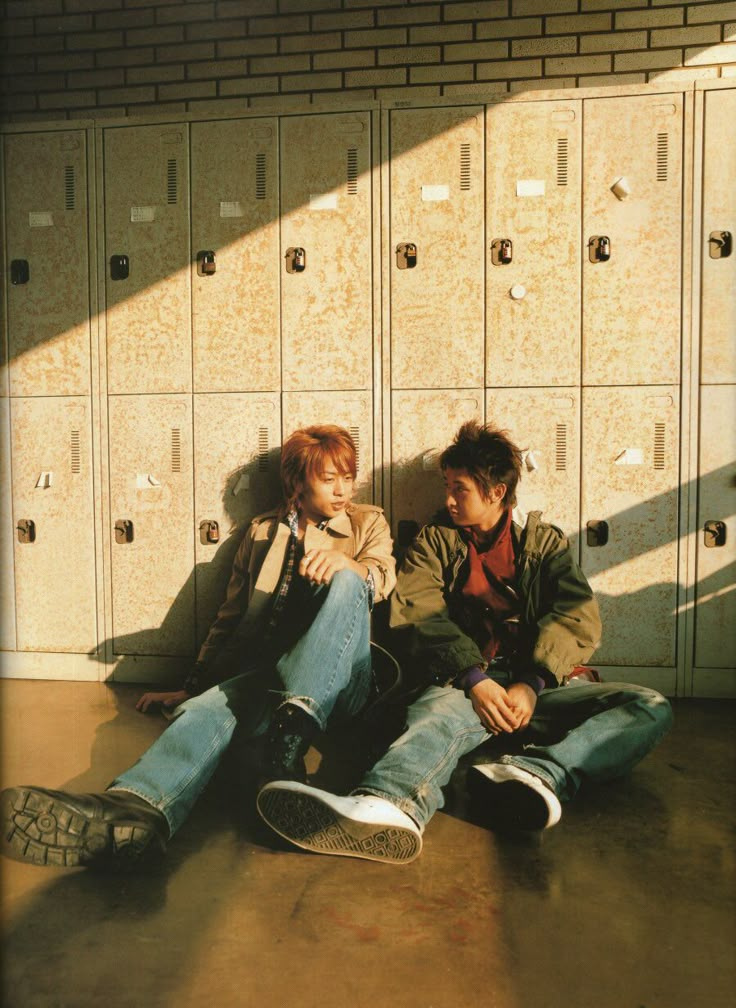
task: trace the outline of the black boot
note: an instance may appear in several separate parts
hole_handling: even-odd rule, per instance
[[[67,867],[82,866],[106,870],[121,871],[152,866],[160,861],[165,852],[169,829],[165,816],[145,800],[127,791],[108,791],[97,794],[76,794],[25,786],[6,789],[0,797],[3,824],[2,851],[9,857],[34,864]]]
[[[287,702],[281,705],[276,712],[267,736],[263,753],[260,787],[275,780],[295,780],[304,783],[306,779],[306,769],[304,758],[313,739],[319,731],[320,725],[304,708]]]

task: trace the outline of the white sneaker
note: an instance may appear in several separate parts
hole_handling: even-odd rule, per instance
[[[472,766],[468,773],[468,789],[472,798],[496,828],[524,830],[542,830],[552,827],[560,820],[562,812],[561,804],[555,793],[541,778],[512,764],[494,762]]]
[[[317,853],[351,856],[370,860],[399,864],[408,863],[418,856],[422,847],[421,831],[415,822],[392,802],[372,795],[338,796],[295,781],[275,781],[263,787],[257,796],[257,807],[262,818],[277,833],[299,847]]]

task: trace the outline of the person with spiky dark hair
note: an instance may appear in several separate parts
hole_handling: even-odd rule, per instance
[[[408,706],[405,729],[349,796],[337,796],[298,782],[269,782],[257,798],[260,814],[278,833],[306,850],[405,864],[421,853],[423,828],[443,802],[443,790],[461,758],[494,737],[492,762],[479,762],[469,769],[468,787],[479,815],[494,829],[542,830],[559,821],[563,802],[573,797],[583,782],[607,780],[629,771],[659,740],[672,723],[668,700],[652,690],[629,684],[588,682],[575,675],[597,648],[601,630],[597,603],[562,531],[532,511],[522,526],[512,519],[523,455],[505,431],[472,421],[464,424],[439,461],[445,479],[446,516],[424,527],[406,552],[391,601],[391,626],[406,675],[416,681],[415,699]]]

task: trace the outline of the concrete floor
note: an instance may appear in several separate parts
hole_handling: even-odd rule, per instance
[[[734,850],[736,779],[733,702],[683,700],[675,704],[676,728],[629,778],[577,797],[557,827],[537,840],[521,842],[495,836],[468,820],[459,775],[445,811],[435,817],[426,831],[424,852],[415,863],[399,867],[307,854],[278,845],[255,820],[248,795],[238,804],[231,770],[217,777],[172,845],[165,870],[157,877],[109,877],[81,870],[48,869],[2,860],[5,1008],[160,1008],[210,1005],[244,1008],[466,1008],[719,1008],[732,1005],[736,982],[736,936]],[[2,784],[34,783],[80,791],[99,790],[157,736],[165,722],[133,710],[139,689],[98,684],[2,681]]]

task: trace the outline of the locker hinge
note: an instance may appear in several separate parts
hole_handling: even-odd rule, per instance
[[[215,252],[211,250],[204,250],[197,253],[196,259],[197,263],[197,274],[200,276],[209,276],[215,274],[216,270],[216,259]]]
[[[589,254],[589,259],[591,263],[607,262],[611,257],[611,242],[608,236],[603,235],[601,236],[592,236],[589,240],[588,244]]]
[[[28,284],[30,277],[30,272],[28,260],[19,259],[11,261],[10,273],[11,275],[11,284],[16,285]]]
[[[725,522],[718,520],[705,521],[704,530],[704,544],[706,548],[723,547],[726,543],[727,527]]]
[[[134,530],[133,521],[126,519],[120,519],[115,522],[114,530],[115,542],[122,544],[134,542]]]
[[[494,239],[491,245],[491,260],[493,265],[499,266],[509,264],[513,261],[513,244],[511,239],[505,238]]]
[[[18,541],[21,543],[33,543],[36,537],[35,522],[29,519],[19,519],[17,526]]]
[[[415,243],[405,242],[396,246],[396,264],[399,269],[411,269],[415,267],[417,263],[417,247]]]
[[[602,520],[592,520],[586,523],[586,542],[588,546],[593,547],[603,546],[607,544],[609,536],[609,527],[607,522]]]
[[[304,271],[306,267],[306,253],[304,247],[289,247],[285,253],[286,267],[286,272],[290,274],[299,273]]]
[[[709,236],[709,256],[713,259],[718,259],[730,257],[733,250],[733,240],[732,233],[728,231],[712,231]]]
[[[110,276],[113,281],[124,280],[128,279],[129,275],[129,257],[124,254],[111,255],[110,262]]]
[[[204,520],[199,524],[200,542],[202,545],[217,544],[220,539],[218,522],[214,520]]]

